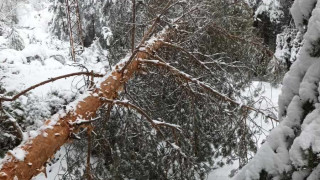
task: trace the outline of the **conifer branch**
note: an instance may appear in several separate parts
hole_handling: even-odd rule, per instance
[[[258,109],[245,105],[242,104],[222,94],[215,90],[207,84],[198,80],[190,75],[187,74],[170,65],[167,63],[161,62],[157,60],[138,60],[139,62],[143,64],[147,64],[157,66],[168,69],[168,70],[172,72],[173,75],[178,76],[183,79],[189,82],[191,82],[198,85],[207,91],[211,93],[222,100],[230,103],[237,106],[242,109],[245,109],[256,112],[263,115],[265,117],[277,122],[279,122],[280,121],[266,114],[262,111]]]

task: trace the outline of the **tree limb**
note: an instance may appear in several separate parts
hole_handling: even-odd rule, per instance
[[[146,119],[152,126],[160,135],[163,139],[165,141],[174,149],[178,151],[180,154],[186,158],[187,157],[182,151],[179,146],[168,141],[163,133],[159,127],[160,126],[164,126],[168,127],[172,129],[176,129],[180,131],[180,130],[178,127],[178,126],[162,122],[159,122],[152,120],[150,116],[144,111],[139,107],[135,105],[128,102],[123,101],[113,100],[103,98],[103,101],[107,103],[112,104],[120,105],[125,107],[134,109],[135,110],[140,114],[146,118]]]
[[[139,70],[139,66],[138,59],[145,59],[150,58],[148,54],[158,50],[158,49],[162,47],[162,43],[156,39],[167,39],[171,35],[168,29],[158,35],[155,40],[146,45],[146,51],[149,53],[143,52],[137,52],[135,56],[132,58],[130,63],[127,61],[118,63],[108,77],[105,78],[97,88],[91,91],[88,96],[79,101],[72,111],[67,112],[64,114],[57,114],[55,118],[47,121],[44,126],[37,131],[39,135],[26,141],[17,148],[26,152],[24,160],[20,161],[8,152],[1,163],[0,174],[0,180],[13,180],[16,176],[18,179],[29,180],[40,172],[36,170],[44,166],[48,159],[53,156],[56,151],[64,144],[67,142],[71,134],[76,132],[80,128],[70,126],[69,122],[75,122],[78,118],[87,120],[96,117],[96,112],[105,102],[100,98],[113,99],[116,97],[118,92],[122,90],[125,83],[133,76],[135,72]],[[119,72],[125,65],[126,67],[123,72]]]
[[[140,63],[149,64],[149,65],[153,65],[165,68],[172,72],[173,74],[182,78],[188,81],[198,85],[207,91],[211,93],[215,96],[225,101],[237,106],[242,109],[247,109],[251,111],[257,112],[257,113],[261,114],[267,118],[269,118],[274,121],[278,122],[280,121],[274,118],[269,115],[267,115],[262,111],[246,105],[244,105],[224,95],[213,89],[213,88],[206,84],[189,75],[166,63],[158,61],[159,60],[139,60]]]
[[[48,79],[48,80],[41,82],[30,87],[24,90],[12,97],[11,98],[7,97],[0,97],[0,102],[7,101],[14,101],[19,98],[19,97],[36,88],[51,82],[53,82],[57,80],[74,76],[85,75],[95,77],[103,77],[103,75],[98,74],[91,72],[75,72],[77,73],[72,73],[56,77]]]

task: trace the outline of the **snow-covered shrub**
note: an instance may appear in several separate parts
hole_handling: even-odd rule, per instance
[[[8,40],[9,49],[10,48],[20,51],[24,49],[25,47],[24,41],[23,40],[17,31],[13,28],[12,27],[12,32],[7,36],[9,36],[8,38],[9,42]]]
[[[4,21],[10,23],[15,23],[17,22],[16,11],[17,6],[18,8],[19,3],[25,1],[23,0],[1,0],[0,5],[0,21]]]
[[[284,12],[282,10],[282,6],[280,2],[280,0],[262,0],[259,4],[257,9],[255,12],[255,18],[260,18],[258,17],[261,13],[262,14],[266,13],[267,15],[270,19],[270,21],[278,23],[280,23],[280,19],[284,16]]]
[[[53,13],[53,17],[51,22],[50,23],[50,31],[60,39],[63,40],[67,40],[69,37],[68,33],[67,14],[66,15],[67,10],[65,5],[65,1],[61,0],[55,0],[57,1],[52,1],[53,3],[50,9]]]
[[[320,122],[319,107],[319,87],[320,75],[319,50],[320,49],[318,41],[320,37],[319,29],[320,5],[320,0],[295,0],[291,10],[295,22],[301,33],[306,32],[303,38],[303,45],[301,48],[296,60],[292,65],[289,72],[285,76],[283,82],[282,92],[279,98],[279,117],[281,120],[280,124],[272,131],[266,141],[258,151],[254,158],[242,169],[235,179],[239,180],[274,179],[291,179],[298,180],[302,179],[313,180],[319,179],[320,168],[320,163],[318,155],[320,152],[319,144],[320,140],[319,127]]]
[[[273,82],[278,83],[283,80],[284,75],[290,68],[293,62],[297,61],[299,51],[302,46],[303,34],[296,29],[291,27],[288,27],[281,33],[277,35],[276,48],[275,54],[269,64],[270,73],[271,79]]]

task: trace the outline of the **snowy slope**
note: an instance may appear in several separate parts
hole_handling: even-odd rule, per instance
[[[17,24],[11,24],[0,21],[0,30],[4,33],[0,34],[0,87],[6,91],[0,96],[10,97],[31,86],[57,76],[63,75],[75,72],[87,71],[102,74],[106,74],[110,69],[109,64],[106,58],[107,52],[102,49],[96,40],[91,47],[85,49],[81,56],[78,56],[76,63],[72,61],[69,54],[69,42],[59,40],[49,32],[51,19],[53,15],[50,10],[50,5],[49,1],[37,0],[27,0],[17,5],[15,10],[17,15]],[[39,87],[22,96],[14,102],[3,102],[3,105],[10,115],[27,117],[23,120],[30,126],[23,127],[25,130],[24,137],[24,141],[37,135],[37,131],[31,131],[37,129],[42,126],[46,119],[54,114],[60,109],[76,99],[86,88],[85,84],[87,77],[82,76],[74,77],[59,80]],[[56,179],[59,173],[63,173],[65,166],[60,165],[66,165],[65,153],[67,146],[64,146],[55,156],[55,163],[47,168],[48,175],[48,179]],[[24,151],[18,151],[10,152],[19,159],[23,160],[24,156]],[[33,179],[46,179],[43,174],[41,174]],[[17,40],[20,44],[18,47],[11,44]],[[94,78],[95,82],[99,81],[99,78]],[[19,108],[16,107],[18,103]]]
[[[276,88],[271,86],[269,83],[261,82],[253,82],[252,87],[243,93],[246,94],[251,94],[254,89],[261,88],[263,92],[260,97],[256,99],[258,103],[260,99],[261,104],[257,103],[256,106],[257,108],[266,109],[270,108],[274,110],[278,108],[274,106],[276,105],[278,100],[278,96],[280,92],[280,87]],[[37,176],[32,179],[34,180],[45,180],[43,179],[52,180],[61,178],[64,174],[67,167],[66,159],[65,155],[67,150],[68,150],[68,146],[63,146],[59,152],[55,156],[56,161],[52,165],[48,165],[46,170],[47,174],[47,179],[44,173],[41,173]],[[227,180],[231,179],[229,175],[231,171],[238,168],[238,161],[231,165],[226,165],[213,171],[208,175],[207,180]],[[260,125],[265,129],[263,133],[256,137],[259,139],[257,144],[260,148],[262,141],[264,141],[270,130],[273,129],[276,124],[273,124],[269,121],[264,121],[262,117],[260,116],[255,118],[255,122]],[[275,115],[278,112],[274,111]]]
[[[0,56],[1,86],[7,91],[4,95],[10,97],[10,92],[16,93],[35,84],[56,76],[87,70],[102,74],[106,74],[109,69],[109,65],[106,56],[107,52],[100,50],[98,42],[94,43],[92,47],[86,48],[83,54],[79,57],[77,62],[72,62],[69,53],[69,42],[61,41],[51,35],[49,31],[49,27],[52,14],[49,10],[51,5],[45,1],[30,0],[20,4],[16,10],[17,12],[18,24],[13,27],[22,40],[24,48],[21,50],[12,49],[9,44],[10,28],[5,36],[0,36]],[[36,129],[41,126],[46,119],[53,114],[50,110],[53,106],[65,106],[65,103],[73,101],[73,97],[79,96],[81,92],[85,87],[84,77],[74,77],[47,84],[36,89],[18,99],[22,107],[26,107],[20,113],[28,117],[27,121],[33,121],[34,125],[26,128],[27,130]],[[34,178],[34,180],[47,179],[58,179],[57,174],[63,173],[67,162],[62,158],[65,154],[65,146],[54,156],[60,159],[52,165],[47,167],[48,178],[41,174]],[[208,179],[227,179],[229,172],[235,166],[226,166],[224,168],[214,171],[209,175]],[[268,84],[264,84],[266,96],[271,98],[274,103],[276,104],[278,90],[273,90]],[[266,124],[258,116],[257,123],[265,126]],[[13,103],[4,102],[4,106],[10,109]],[[259,139],[259,143],[264,139],[265,135],[263,133]],[[265,129],[269,130],[273,126],[269,123]],[[263,104],[260,106],[264,107],[267,106]],[[253,86],[258,86],[256,82]],[[58,97],[52,94],[58,94]]]
[[[264,82],[259,82],[255,81],[254,83],[253,81],[251,88],[249,88],[244,92],[242,93],[247,94],[251,94],[254,89],[260,89],[261,87],[262,93],[259,97],[255,99],[257,102],[255,107],[258,108],[267,110],[268,109],[274,113],[277,114],[276,109],[277,111],[277,107],[278,97],[280,93],[280,87],[276,88],[276,87],[271,86],[271,84]],[[231,171],[237,169],[239,165],[237,161],[233,163],[235,164],[230,165],[226,165],[221,168],[215,170],[211,172],[208,176],[208,180],[227,180],[231,179],[229,175]],[[259,116],[255,117],[254,121],[264,129],[263,132],[265,132],[258,135],[257,136],[258,141],[256,146],[260,147],[262,142],[264,141],[270,130],[274,128],[275,125],[276,127],[276,123],[273,123],[269,120],[265,121],[263,117]]]
[[[320,20],[320,0],[295,0],[291,10],[296,25],[302,32],[306,31],[304,38],[304,43],[298,55],[298,60],[294,62],[289,71],[284,78],[282,90],[279,100],[279,116],[281,120],[280,124],[271,132],[266,142],[258,151],[253,160],[247,164],[237,176],[236,179],[258,179],[262,176],[275,179],[293,179],[298,180],[303,179],[312,180],[319,179],[320,169],[319,161],[320,143],[320,135],[319,131],[320,123],[319,114],[320,116],[319,95],[320,67],[319,58]]]
[[[86,48],[83,54],[79,56],[77,62],[72,62],[69,53],[69,42],[60,41],[49,33],[49,27],[53,14],[49,11],[50,7],[50,3],[46,1],[41,1],[31,0],[19,4],[16,9],[18,22],[13,28],[21,38],[24,46],[22,50],[11,49],[9,39],[10,39],[11,27],[7,27],[7,31],[4,36],[0,36],[0,42],[1,46],[0,51],[1,85],[6,91],[5,96],[10,97],[11,93],[15,94],[33,85],[49,79],[58,76],[75,72],[86,71],[94,71],[95,73],[104,74],[110,69],[106,58],[106,52],[98,48],[99,45],[96,41],[90,48]],[[32,117],[37,117],[37,121],[31,129],[35,129],[41,125],[45,118],[51,116],[50,105],[60,103],[61,106],[70,101],[79,94],[79,92],[85,88],[85,77],[78,76],[60,80],[42,86],[31,91],[27,96],[23,96],[18,99],[22,106],[32,103],[33,107],[32,111],[28,109],[24,109],[24,115]],[[31,113],[35,110],[42,113],[39,117]],[[10,109],[12,103],[6,102],[3,104]],[[59,98],[51,94],[54,92],[61,98]]]

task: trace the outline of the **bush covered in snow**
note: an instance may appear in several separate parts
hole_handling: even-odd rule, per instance
[[[279,98],[279,117],[281,121],[280,125],[273,130],[267,140],[258,151],[254,158],[242,169],[235,179],[291,179],[298,180],[303,179],[312,180],[319,179],[320,167],[318,155],[320,151],[319,140],[319,82],[320,78],[319,49],[319,43],[320,36],[319,31],[320,1],[314,0],[296,0],[291,9],[295,22],[301,33],[306,32],[303,38],[303,45],[300,50],[296,60],[292,65],[289,72],[285,75],[283,83],[282,92]]]

